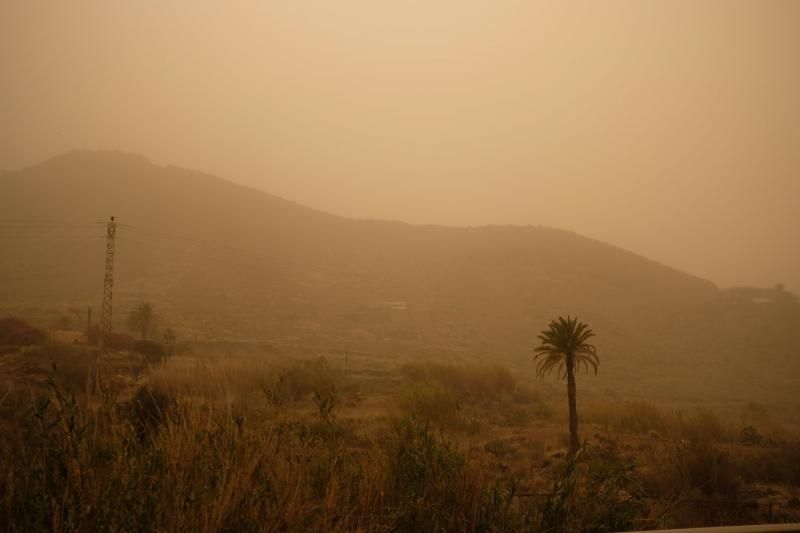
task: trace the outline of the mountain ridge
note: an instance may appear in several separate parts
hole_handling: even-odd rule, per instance
[[[716,361],[733,358],[739,378],[758,364],[737,351],[738,344],[763,350],[763,361],[793,364],[798,343],[789,337],[771,340],[763,336],[772,318],[800,326],[795,307],[765,308],[730,302],[712,282],[680,271],[627,250],[565,230],[535,226],[454,227],[344,218],[309,208],[264,191],[180,167],[154,165],[139,155],[80,151],[0,177],[0,246],[0,280],[0,313],[26,310],[53,315],[68,307],[99,306],[105,253],[104,226],[111,214],[119,223],[115,270],[115,327],[124,328],[124,316],[137,302],[152,301],[164,319],[189,338],[264,338],[306,345],[309,350],[348,349],[377,352],[390,357],[409,356],[455,360],[492,359],[526,367],[535,334],[557,315],[577,315],[597,329],[605,374],[591,385],[648,393],[653,386],[669,389],[664,377],[682,375],[701,396],[708,382],[683,373],[698,357]],[[715,325],[717,315],[726,317],[722,326]]]
[[[190,168],[172,164],[161,165],[154,163],[142,154],[118,150],[102,150],[76,149],[49,158],[41,163],[17,170],[7,172],[2,178],[11,179],[18,175],[28,178],[31,171],[51,166],[63,171],[63,165],[102,164],[109,165],[117,170],[122,162],[127,166],[138,167],[142,172],[141,177],[147,177],[150,170],[157,169],[162,172],[177,172],[193,179],[202,179],[237,188],[243,191],[262,195],[272,201],[280,202],[310,212],[343,221],[380,224],[385,225],[399,225],[412,228],[423,228],[453,230],[537,230],[554,231],[610,247],[656,265],[710,284],[718,288],[712,281],[652,259],[634,251],[569,230],[537,224],[518,225],[508,224],[468,225],[419,224],[398,220],[347,217],[331,213],[308,206],[296,201],[280,197],[260,188],[238,183],[209,173]]]
[[[197,263],[185,265],[191,276],[214,275],[223,284],[229,264],[206,258],[205,246],[235,250],[252,264],[255,285],[279,287],[292,293],[307,287],[334,292],[327,298],[347,301],[349,306],[368,305],[371,300],[404,299],[436,302],[443,297],[460,308],[516,301],[518,305],[522,294],[543,307],[572,307],[600,312],[603,307],[635,317],[650,307],[679,307],[712,299],[719,291],[712,283],[615,246],[564,230],[534,226],[497,226],[455,227],[345,218],[318,211],[247,186],[236,184],[209,174],[177,167],[154,165],[141,155],[113,152],[75,151],[8,175],[0,182],[6,191],[0,206],[7,217],[102,221],[111,213],[121,225],[118,247],[120,278],[147,284],[147,269],[159,263],[176,264],[188,253]],[[59,253],[98,277],[101,238],[96,239],[94,261],[65,249]],[[172,243],[166,250],[152,251],[146,245],[127,258],[126,238],[147,244],[162,241]],[[264,270],[271,278],[255,273]]]

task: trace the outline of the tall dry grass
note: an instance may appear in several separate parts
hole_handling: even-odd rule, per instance
[[[359,438],[332,414],[334,402],[318,418],[295,412],[293,402],[307,403],[323,412],[321,399],[331,397],[340,378],[322,360],[281,366],[235,363],[163,366],[154,371],[149,382],[128,399],[104,386],[75,388],[56,377],[17,422],[13,436],[1,439],[0,529],[11,531],[308,531],[480,529],[511,524],[510,499],[500,500],[494,482],[476,462],[426,425],[411,417],[396,419]]]
[[[321,359],[278,363],[255,360],[197,360],[177,357],[151,370],[146,383],[133,391],[111,385],[100,375],[80,386],[56,373],[43,391],[32,396],[0,438],[0,530],[7,531],[540,531],[618,530],[656,525],[685,525],[688,516],[675,504],[669,514],[656,514],[658,501],[674,502],[690,493],[699,498],[735,497],[740,464],[718,447],[715,432],[701,434],[696,447],[676,449],[657,469],[644,470],[612,441],[589,446],[575,461],[553,461],[545,471],[490,469],[485,457],[413,410],[366,426],[337,415],[350,379]],[[504,369],[426,365],[403,369],[409,383],[438,387],[471,410],[503,409],[507,402],[532,405],[533,400]],[[525,495],[534,474],[551,479],[546,491]],[[770,474],[753,468],[749,471],[753,479]],[[442,400],[434,397],[430,409],[442,408]]]
[[[727,442],[735,442],[740,436],[741,430],[734,421],[724,419],[710,410],[702,408],[682,409],[666,409],[649,402],[640,401],[602,402],[584,402],[580,414],[584,422],[603,426],[618,432],[641,434],[649,434],[653,436],[673,440]]]
[[[477,431],[483,421],[509,425],[523,425],[536,418],[548,418],[552,413],[551,408],[539,394],[518,382],[507,368],[499,365],[484,365],[480,364],[458,365],[428,362],[424,363],[408,363],[399,368],[407,386],[401,395],[401,405],[410,413],[420,419],[444,428],[457,428]],[[475,413],[477,407],[480,412],[481,417]]]

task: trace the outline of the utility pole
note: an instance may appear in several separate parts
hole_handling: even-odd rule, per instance
[[[111,333],[112,327],[112,309],[113,287],[113,271],[116,229],[117,225],[112,215],[107,226],[106,254],[104,284],[104,290],[102,303],[101,316],[99,345],[101,354],[103,352],[106,336]]]

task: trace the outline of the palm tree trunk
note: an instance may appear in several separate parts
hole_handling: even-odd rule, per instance
[[[574,358],[569,355],[566,359],[567,379],[567,385],[569,412],[570,449],[569,454],[571,458],[577,453],[579,446],[576,395],[576,385],[574,369]]]

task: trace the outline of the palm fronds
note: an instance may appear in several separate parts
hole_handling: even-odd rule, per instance
[[[565,318],[561,317],[550,322],[547,329],[537,336],[541,342],[540,346],[534,349],[537,375],[542,378],[557,368],[558,379],[564,379],[567,374],[567,365],[570,358],[576,370],[582,367],[588,372],[590,367],[597,373],[599,364],[599,359],[595,346],[586,342],[595,336],[587,324],[578,321],[577,317],[569,317]]]

